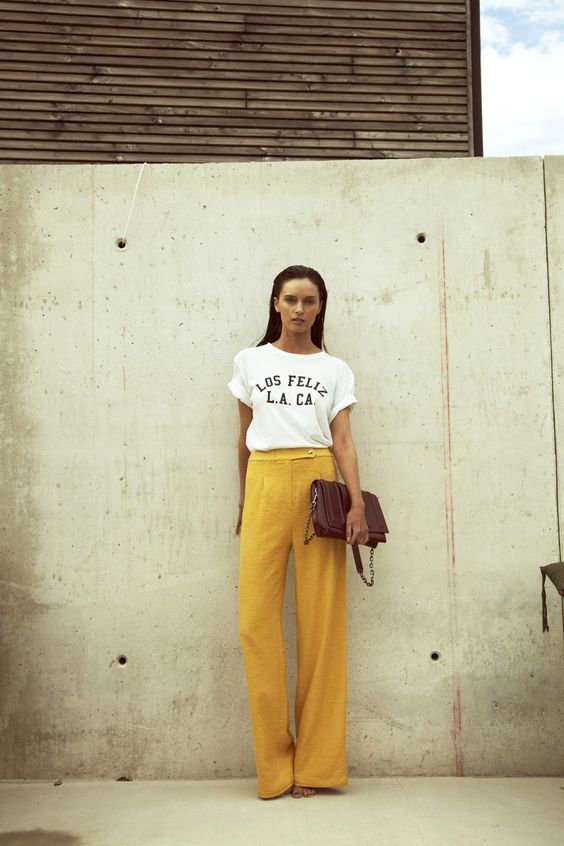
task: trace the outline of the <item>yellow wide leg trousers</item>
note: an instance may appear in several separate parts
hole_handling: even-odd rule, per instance
[[[247,685],[254,745],[259,797],[264,799],[276,797],[293,786],[327,787],[348,784],[346,754],[347,642],[346,544],[343,540],[314,537],[308,545],[304,544],[305,527],[310,501],[310,483],[316,478],[337,481],[337,470],[331,449],[300,447],[251,452],[248,460],[240,537],[239,628]],[[286,668],[282,616],[288,558],[292,546],[294,552],[298,671],[295,700],[295,741],[290,729],[290,717],[286,683]],[[314,530],[310,520],[309,535]]]

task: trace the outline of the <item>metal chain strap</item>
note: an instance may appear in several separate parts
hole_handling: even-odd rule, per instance
[[[304,544],[308,545],[315,536],[315,530],[308,538],[308,532],[311,520],[317,501],[318,490],[315,488],[314,495],[308,512],[306,525],[304,535]],[[369,583],[363,572],[359,574],[365,583],[369,586],[373,586],[374,582],[374,565],[373,560],[375,547],[370,547],[369,566],[371,578]]]
[[[304,537],[304,544],[309,544],[312,539],[315,535],[314,531],[308,538],[308,531],[310,522],[317,500],[317,496],[318,492],[316,487],[313,499],[311,503],[307,518]]]
[[[375,547],[370,547],[369,565],[371,577],[371,581],[369,583],[363,573],[359,573],[364,582],[369,586],[373,586],[374,582],[374,570],[373,559]]]

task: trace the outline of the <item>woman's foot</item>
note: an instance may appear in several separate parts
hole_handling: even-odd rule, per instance
[[[315,788],[299,786],[300,785],[294,785],[292,792],[292,795],[297,798],[304,796],[309,797],[315,795],[316,791]]]

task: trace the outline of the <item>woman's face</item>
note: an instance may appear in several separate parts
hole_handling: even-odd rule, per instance
[[[274,297],[274,307],[281,314],[282,327],[291,333],[302,334],[309,334],[314,322],[322,307],[317,286],[309,278],[291,279],[283,283],[279,298]]]

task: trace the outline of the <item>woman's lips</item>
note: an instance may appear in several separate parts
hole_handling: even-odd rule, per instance
[[[292,318],[293,322],[303,323],[304,321],[301,319],[293,319]]]

